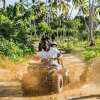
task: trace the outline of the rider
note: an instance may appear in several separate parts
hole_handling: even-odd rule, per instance
[[[39,53],[38,57],[39,55],[39,58],[43,58],[48,59],[53,58],[55,60],[52,60],[52,63],[59,64],[61,64],[63,68],[62,55],[60,51],[59,53],[59,50],[55,48],[49,47],[48,42],[46,41],[44,42],[43,43],[42,49],[44,49]]]
[[[55,41],[55,34],[53,33],[51,37],[52,41]]]
[[[45,58],[46,59],[52,58],[59,59],[60,56],[61,58],[61,54],[57,49],[50,47],[49,46],[49,45],[47,41],[44,41],[42,46],[43,50],[40,52],[38,56],[41,57]]]
[[[52,47],[49,47],[48,42],[46,41],[44,42],[43,43],[42,48],[43,50],[39,53],[38,57],[39,59],[37,60],[44,58],[44,59],[48,59],[53,58],[54,59],[53,63],[55,64],[59,63],[58,64],[62,65],[63,71],[67,72],[65,71],[67,70],[63,65],[63,61],[61,52],[57,49]]]
[[[57,43],[56,42],[52,42],[51,45],[52,48],[57,48]]]
[[[41,39],[42,42],[45,41],[45,35],[43,35]]]

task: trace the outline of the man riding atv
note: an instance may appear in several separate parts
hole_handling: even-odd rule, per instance
[[[59,60],[62,56],[60,52],[55,48],[49,47],[48,42],[46,40],[44,43],[43,41],[42,49],[43,49],[39,54],[38,56],[41,58],[42,57],[46,59],[54,58],[55,60]]]
[[[42,43],[46,41],[50,44],[49,37],[47,35],[43,35],[39,44],[39,51],[42,51],[42,46],[43,44]]]
[[[43,58],[48,59],[53,58],[55,61],[56,62],[59,64],[61,64],[64,69],[66,69],[63,65],[62,56],[61,52],[55,47],[57,47],[57,43],[56,42],[52,42],[51,44],[51,48],[46,40],[45,42],[44,40],[42,47],[43,50],[40,52],[38,56],[40,57],[38,59],[42,58],[41,59]]]
[[[24,75],[23,76],[21,84],[22,82],[22,89],[24,93],[29,93],[29,91],[32,91],[33,94],[38,93],[37,91],[39,90],[39,93],[41,89],[42,90],[46,88],[47,89],[48,87],[49,91],[56,93],[60,93],[62,91],[63,87],[63,85],[69,84],[68,83],[69,76],[68,73],[68,69],[66,68],[64,68],[63,64],[62,57],[61,53],[55,48],[49,47],[48,43],[49,42],[45,41],[42,46],[43,49],[39,54],[37,58],[41,60],[41,63],[37,66],[33,65],[28,67],[28,73],[27,73]],[[40,64],[40,68],[39,66]]]
[[[42,47],[43,50],[40,52],[38,56],[39,56],[39,59],[44,59],[42,58],[47,59],[53,59],[52,63],[56,64],[54,63],[59,64],[62,66],[62,67],[65,78],[67,74],[66,73],[67,68],[64,67],[63,62],[62,55],[60,51],[55,47],[57,47],[57,43],[56,42],[52,42],[51,44],[51,48],[46,40],[45,42],[44,40]]]

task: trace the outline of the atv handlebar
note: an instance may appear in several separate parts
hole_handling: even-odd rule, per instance
[[[55,58],[50,58],[51,61],[52,59],[55,60],[59,60],[61,58],[57,57]]]

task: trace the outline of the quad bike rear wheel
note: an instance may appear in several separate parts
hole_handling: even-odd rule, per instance
[[[59,74],[55,75],[52,81],[52,86],[54,94],[55,93],[60,93],[62,91],[63,87],[63,79],[62,75],[58,73]]]

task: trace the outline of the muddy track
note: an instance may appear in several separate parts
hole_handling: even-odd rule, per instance
[[[5,81],[1,78],[6,77],[7,77],[6,75],[2,75],[2,72],[0,75],[0,80],[3,80],[0,83],[0,100],[99,100],[100,98],[100,88],[99,84],[89,83],[88,78],[88,72],[89,70],[86,63],[74,56],[70,54],[66,54],[63,50],[61,50],[63,57],[64,66],[68,68],[69,69],[70,83],[65,87],[64,87],[62,92],[58,94],[52,94],[54,93],[48,94],[39,95],[33,96],[31,95],[23,96],[23,92],[22,91],[20,82],[14,81],[7,81],[7,80]],[[39,53],[38,48],[38,44],[37,41],[34,45],[37,51],[37,55]],[[30,62],[34,62],[33,58],[32,60],[31,58]],[[6,71],[5,71],[6,73],[8,72]]]

